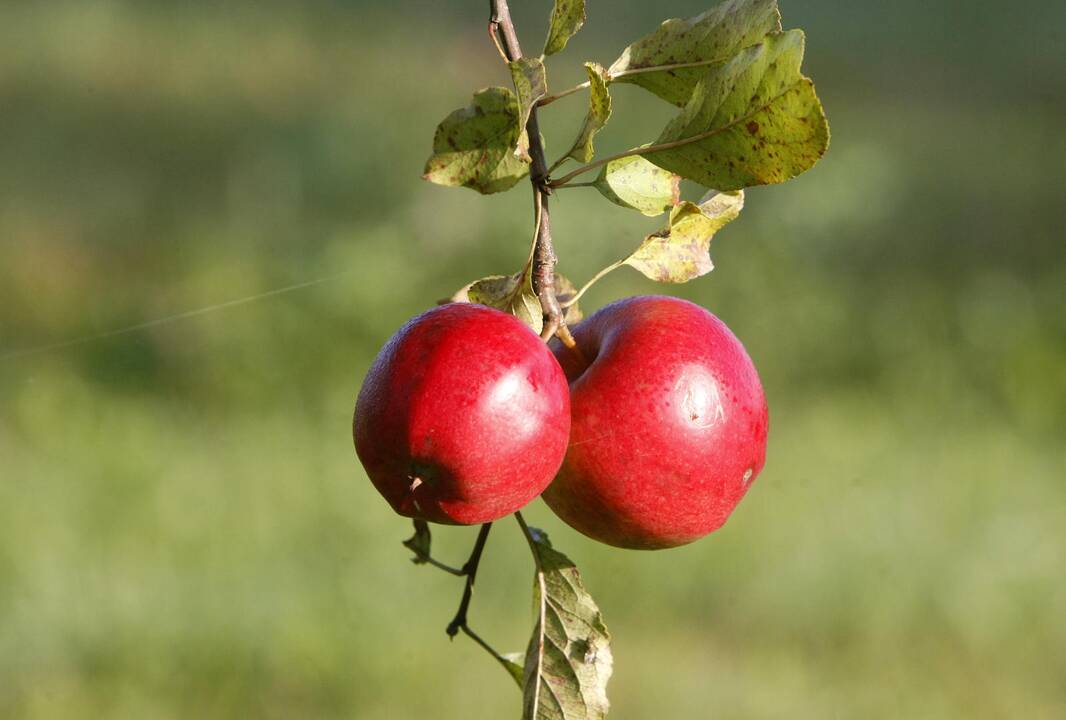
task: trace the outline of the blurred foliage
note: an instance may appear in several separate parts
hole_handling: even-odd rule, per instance
[[[355,461],[348,430],[354,396],[372,355],[403,320],[476,277],[513,271],[526,254],[532,225],[526,191],[485,198],[420,181],[434,125],[478,87],[508,81],[485,32],[483,2],[182,3],[56,0],[0,4],[0,718],[515,717],[521,704],[512,682],[471,642],[447,643],[443,630],[461,593],[456,579],[409,563],[400,542],[411,531],[373,492]],[[729,526],[684,549],[652,554],[616,551],[576,536],[536,503],[528,513],[580,567],[615,636],[612,700],[618,717],[1049,717],[1066,715],[1066,445],[1066,261],[1061,240],[1061,173],[1066,164],[1063,5],[1029,0],[1012,4],[927,2],[853,3],[784,2],[787,25],[808,30],[807,72],[816,79],[835,131],[827,159],[793,184],[749,192],[745,215],[720,233],[712,249],[716,271],[679,289],[729,322],[760,366],[772,409],[769,464]],[[575,189],[559,193],[553,209],[563,271],[578,283],[637,245],[657,224]],[[528,550],[513,523],[501,522],[486,553],[471,622],[505,651],[523,648],[530,628]],[[583,60],[605,63],[666,15],[694,15],[699,2],[592,4],[588,26],[552,63],[554,88],[584,80]],[[666,117],[634,89],[619,88],[614,102],[634,106],[596,140],[603,153],[655,134]],[[544,119],[552,158],[580,127],[583,101],[561,100]],[[616,271],[582,302],[588,310],[625,294],[661,291],[634,272]],[[316,280],[311,286],[118,335],[111,331]],[[515,3],[516,22],[530,44],[543,35],[549,4]],[[458,563],[474,540],[472,529],[438,531],[439,552]]]

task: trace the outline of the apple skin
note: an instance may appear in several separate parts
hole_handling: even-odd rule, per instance
[[[558,470],[566,450],[570,428],[569,393],[564,373],[545,343],[515,317],[481,305],[451,304],[434,308],[410,320],[385,345],[371,367],[357,399],[353,424],[355,449],[372,483],[399,515],[445,524],[469,525],[492,521],[521,509],[543,491]]]
[[[619,301],[600,309],[572,331],[584,360],[555,341],[553,348],[570,381],[572,426],[570,444],[560,472],[542,496],[551,509],[570,526],[592,538],[614,546],[633,549],[662,549],[689,543],[722,526],[764,465],[769,414],[759,377],[745,349],[724,323],[705,309],[678,298],[643,295]]]

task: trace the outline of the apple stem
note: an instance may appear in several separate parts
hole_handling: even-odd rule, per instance
[[[452,638],[462,629],[467,628],[467,615],[472,596],[475,580],[481,557],[484,550],[492,523],[490,522],[482,525],[468,561],[464,565],[460,573],[466,577],[464,590],[460,605],[455,616],[446,629],[447,634]]]
[[[530,178],[533,187],[535,216],[538,220],[537,236],[532,265],[532,287],[540,302],[543,315],[543,329],[541,337],[547,341],[565,324],[562,310],[556,297],[554,271],[557,260],[552,240],[548,198],[551,193],[551,182],[540,131],[537,109],[535,105],[530,112],[526,127],[529,140],[529,152],[532,162]],[[490,35],[508,62],[513,62],[523,57],[522,51],[510,13],[507,0],[490,0],[491,14],[489,24]]]

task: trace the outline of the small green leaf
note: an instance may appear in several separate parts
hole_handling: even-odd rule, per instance
[[[413,521],[415,532],[413,536],[401,543],[406,547],[413,552],[415,556],[412,561],[418,564],[423,564],[427,562],[431,555],[431,533],[428,525],[426,521],[417,519]]]
[[[768,35],[761,43],[742,51],[727,64],[710,70],[696,86],[689,103],[665,129],[655,144],[672,144],[673,148],[644,155],[648,160],[663,168],[708,187],[726,190],[783,182],[811,168],[827,150],[829,138],[828,124],[812,82],[800,73],[805,37],[800,30]]]
[[[512,151],[518,144],[523,132],[520,124],[518,103],[513,93],[507,88],[492,87],[477,91],[470,106],[453,112],[437,126],[433,143],[433,154],[426,163],[423,178],[440,185],[469,187],[485,194],[503,191],[511,188],[529,172],[528,165],[514,158]]]
[[[573,146],[567,155],[579,162],[588,163],[594,156],[593,140],[596,134],[607,124],[612,112],[612,103],[607,84],[606,72],[598,63],[586,62],[585,66],[590,82],[590,105],[582,128]]]
[[[586,5],[585,0],[555,0],[550,22],[549,32],[543,52],[545,56],[554,54],[564,49],[568,42],[582,27],[586,19]]]
[[[623,207],[634,209],[649,217],[660,215],[678,202],[680,177],[661,168],[638,155],[632,155],[607,163],[593,184],[600,193],[609,200]]]
[[[518,113],[518,127],[523,130],[515,146],[515,156],[525,162],[529,162],[529,146],[528,135],[525,130],[530,114],[536,102],[547,94],[546,76],[543,61],[539,58],[531,58],[525,57],[509,63],[513,82],[517,93]]]
[[[637,84],[672,104],[684,106],[708,67],[726,62],[742,49],[759,42],[769,33],[781,30],[780,14],[775,0],[728,0],[698,16],[686,20],[674,19],[665,21],[656,31],[630,45],[607,71],[613,81]]]
[[[519,688],[523,688],[524,678],[524,669],[523,664],[525,657],[525,653],[507,653],[502,655],[498,659],[504,668],[518,684]]]
[[[708,273],[714,268],[709,255],[710,244],[715,233],[738,216],[744,204],[744,195],[741,191],[733,193],[710,193],[699,205],[689,202],[682,202],[672,210],[668,229],[648,236],[638,249],[624,261],[647,277],[660,282],[683,283]]]
[[[524,272],[513,275],[500,275],[486,277],[465,286],[448,299],[439,302],[479,303],[515,315],[535,332],[539,335],[543,328],[543,315],[539,299],[533,291],[528,266]],[[560,273],[555,273],[554,287],[558,301],[562,304],[576,295],[576,288],[570,280]],[[567,323],[575,324],[584,318],[577,303],[576,303],[564,310],[564,318]]]
[[[451,298],[451,302],[469,302],[489,306],[509,313],[515,316],[539,335],[543,328],[543,316],[539,299],[533,291],[530,276],[527,270],[514,275],[485,277],[462,288]]]
[[[537,620],[524,662],[524,705],[523,720],[600,720],[606,717],[609,707],[606,690],[613,666],[609,635],[599,608],[585,588],[573,562],[553,548],[545,533],[535,528],[528,528],[537,566],[534,591],[534,604]]]

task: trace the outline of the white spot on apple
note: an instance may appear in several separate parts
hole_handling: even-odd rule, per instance
[[[674,386],[675,393],[680,395],[679,409],[687,423],[699,429],[709,428],[725,420],[725,409],[721,399],[718,386],[714,378],[704,367],[691,366],[684,369]]]
[[[522,438],[528,437],[538,432],[541,426],[541,416],[530,407],[530,399],[538,397],[523,369],[515,369],[497,381],[487,398],[488,407],[498,423],[503,423],[515,437]]]

